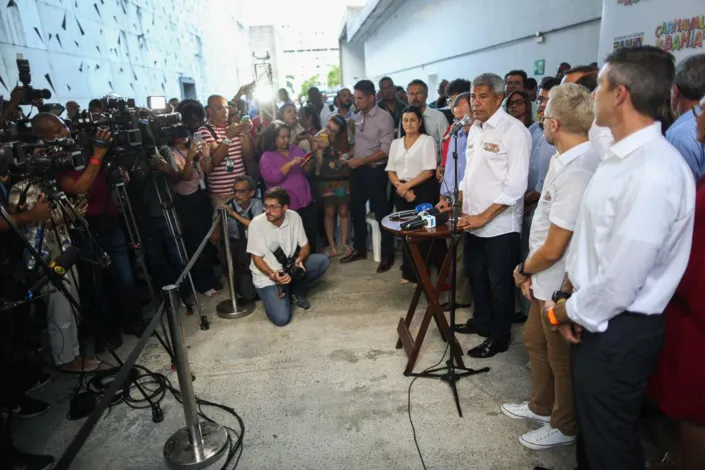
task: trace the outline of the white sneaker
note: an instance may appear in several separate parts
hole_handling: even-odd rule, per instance
[[[550,423],[550,416],[541,416],[534,413],[530,410],[528,401],[518,404],[504,404],[501,406],[501,410],[504,415],[513,419],[521,419],[532,420],[544,423]]]
[[[533,450],[543,450],[555,447],[575,444],[576,436],[566,436],[559,430],[555,428],[552,428],[550,424],[546,424],[537,430],[528,432],[520,436],[519,441],[523,446]]]

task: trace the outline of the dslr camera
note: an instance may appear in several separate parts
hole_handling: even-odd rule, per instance
[[[277,247],[273,252],[274,256],[282,267],[280,273],[288,274],[291,278],[292,282],[296,282],[302,280],[305,275],[305,271],[296,265],[296,259],[300,251],[300,247],[297,246],[295,253],[292,257],[287,257],[284,253],[281,247]]]

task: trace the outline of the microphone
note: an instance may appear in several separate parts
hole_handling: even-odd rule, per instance
[[[66,274],[77,262],[81,251],[76,247],[70,244],[57,258],[49,263],[49,267],[53,270],[53,274],[60,278],[66,275]],[[38,291],[43,287],[50,282],[50,276],[44,273],[43,273],[39,279],[29,288],[29,298],[33,297],[34,293]]]
[[[415,225],[422,221],[424,216],[435,216],[441,213],[439,210],[432,206],[430,209],[421,211],[417,216],[399,225],[402,230],[408,230],[410,225]],[[416,207],[418,209],[421,205]]]
[[[463,118],[456,122],[448,133],[443,139],[444,142],[454,135],[458,133],[460,129],[469,124],[473,121],[472,117],[468,114],[463,117]]]
[[[417,213],[421,213],[432,209],[435,207],[430,203],[424,203],[417,205],[415,209]]]
[[[420,220],[413,220],[406,223],[406,227],[400,227],[404,230],[414,230],[420,228],[435,228],[435,227],[446,223],[449,219],[448,214],[440,213],[436,210],[434,214],[425,214],[420,216]]]

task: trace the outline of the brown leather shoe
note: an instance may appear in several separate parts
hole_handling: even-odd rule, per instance
[[[390,270],[391,268],[394,264],[394,258],[389,257],[391,258],[383,258],[377,269],[376,273],[384,273]]]
[[[356,250],[353,250],[350,254],[344,257],[339,261],[344,264],[353,262],[359,260],[366,259],[367,257],[367,253],[365,252],[360,252]]]

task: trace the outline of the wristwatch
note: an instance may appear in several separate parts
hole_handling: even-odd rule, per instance
[[[523,260],[517,267],[519,274],[520,274],[525,277],[529,277],[533,275],[532,273],[528,273],[524,271],[524,266],[525,262]]]
[[[227,137],[222,140],[222,143],[224,143],[229,146],[231,144],[232,140],[231,138]]]
[[[572,294],[564,291],[558,290],[553,293],[551,300],[555,303],[561,303],[565,302],[570,298]]]

